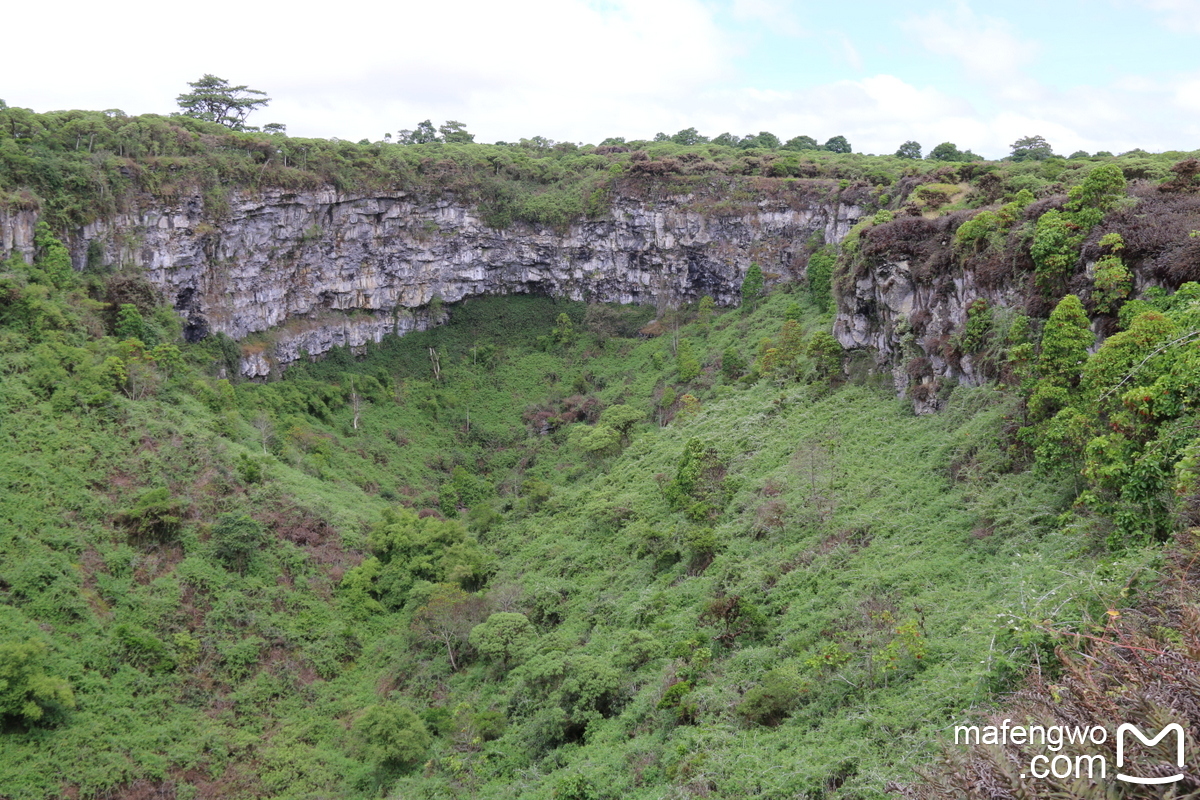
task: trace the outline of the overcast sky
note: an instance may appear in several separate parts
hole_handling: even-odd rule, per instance
[[[928,149],[945,140],[992,158],[1007,155],[1011,142],[1025,135],[1041,134],[1063,155],[1078,150],[1189,150],[1200,148],[1200,0],[1009,0],[1003,4],[947,0],[914,3],[759,0],[461,0],[451,3],[364,0],[310,5],[218,0],[189,3],[67,1],[56,3],[12,3],[4,10],[5,54],[0,100],[36,110],[120,108],[128,113],[172,113],[176,96],[206,72],[268,92],[273,102],[248,120],[251,124],[286,123],[290,135],[376,140],[426,119],[462,121],[483,142],[538,136],[594,144],[607,137],[647,138],[693,126],[706,135],[770,131],[781,137],[846,135],[857,152],[890,153],[909,138]]]

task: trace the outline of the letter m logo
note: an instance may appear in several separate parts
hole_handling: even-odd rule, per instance
[[[1166,737],[1168,733],[1174,732],[1177,737],[1177,766],[1182,769],[1184,765],[1184,731],[1178,723],[1172,723],[1164,727],[1157,736],[1152,739],[1142,733],[1138,727],[1129,723],[1124,723],[1117,729],[1117,759],[1116,764],[1118,769],[1124,766],[1124,755],[1125,733],[1130,732],[1147,747],[1153,747]],[[1182,780],[1182,773],[1164,777],[1144,778],[1126,775],[1118,772],[1117,779],[1126,782],[1140,784],[1164,784]]]

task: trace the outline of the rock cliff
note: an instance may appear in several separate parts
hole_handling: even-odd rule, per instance
[[[434,325],[430,304],[436,297],[449,304],[472,296],[527,292],[606,302],[676,304],[710,295],[721,305],[736,304],[741,281],[752,260],[782,279],[802,268],[806,243],[815,238],[838,242],[861,215],[857,205],[840,203],[835,192],[824,203],[774,195],[716,209],[687,194],[655,200],[617,198],[604,218],[577,222],[564,230],[517,225],[503,230],[486,226],[475,209],[450,198],[428,199],[399,192],[365,197],[330,191],[235,193],[225,214],[208,214],[199,196],[170,204],[148,202],[143,209],[97,222],[73,233],[69,242],[77,267],[98,256],[104,264],[138,265],[187,320],[186,335],[194,340],[218,331],[239,340],[258,334],[246,347],[241,371],[258,378],[306,353],[316,355],[340,344],[358,345]],[[34,214],[0,218],[0,247],[32,257]]]
[[[953,335],[965,330],[970,303],[982,299],[989,308],[1024,308],[1027,299],[1025,283],[1000,287],[985,284],[974,270],[964,269],[932,281],[915,275],[909,259],[883,259],[858,278],[844,285],[837,295],[838,312],[832,333],[845,350],[866,350],[879,371],[890,372],[898,396],[911,399],[917,413],[929,413],[939,408],[938,390],[950,381],[976,387],[991,379],[981,371],[976,356],[953,348]]]
[[[979,385],[991,380],[1007,381],[1004,338],[1017,315],[1027,315],[1034,335],[1065,293],[1080,297],[1099,342],[1119,329],[1115,308],[1096,303],[1096,263],[1112,252],[1100,243],[1107,234],[1121,237],[1120,263],[1129,271],[1129,297],[1137,298],[1153,289],[1171,294],[1187,282],[1200,281],[1200,239],[1192,233],[1200,226],[1200,197],[1188,187],[1178,189],[1162,183],[1135,184],[1125,199],[1082,236],[1074,263],[1052,292],[1038,287],[1031,249],[1036,222],[1046,211],[1061,209],[1068,198],[1062,195],[1042,199],[1026,207],[1007,231],[994,231],[986,247],[956,245],[958,227],[980,212],[965,209],[938,216],[904,216],[861,227],[844,248],[834,285],[838,309],[833,333],[844,349],[863,351],[879,371],[890,371],[899,395],[911,398],[918,413],[935,410],[953,384]],[[972,333],[967,326],[973,312],[981,322]]]

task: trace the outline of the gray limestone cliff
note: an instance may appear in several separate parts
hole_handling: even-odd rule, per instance
[[[838,291],[834,335],[844,349],[867,351],[876,369],[890,373],[898,396],[912,400],[917,413],[928,413],[939,409],[938,389],[954,382],[977,387],[990,379],[981,372],[974,356],[946,346],[953,335],[965,330],[970,305],[981,298],[992,308],[1023,308],[1026,299],[1024,285],[999,288],[984,285],[970,268],[933,280],[916,278],[907,259],[883,259]]]
[[[148,203],[141,210],[94,223],[68,237],[77,268],[96,255],[104,264],[137,265],[186,319],[186,335],[193,340],[217,331],[247,342],[242,363],[243,374],[258,378],[306,353],[316,355],[338,345],[359,345],[434,325],[430,303],[437,297],[449,304],[473,296],[537,292],[576,300],[673,305],[710,295],[721,305],[737,304],[741,281],[752,260],[780,280],[799,276],[810,240],[839,241],[860,216],[860,208],[831,199],[821,202],[765,197],[718,210],[688,195],[650,201],[619,197],[604,218],[575,222],[566,231],[518,224],[501,230],[486,226],[474,208],[447,198],[432,200],[398,192],[365,196],[329,191],[236,193],[220,218],[207,213],[199,196],[171,204]],[[0,214],[0,249],[32,257],[34,214],[20,211],[21,216]]]

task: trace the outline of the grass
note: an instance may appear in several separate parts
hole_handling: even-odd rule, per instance
[[[719,355],[732,345],[752,362],[762,339],[778,339],[786,313],[809,335],[829,324],[804,295],[778,292],[758,305],[700,322],[686,311],[654,338],[615,337],[585,306],[531,297],[475,300],[452,309],[451,324],[382,344],[357,361],[343,350],[272,383],[229,386],[193,371],[167,380],[156,395],[66,414],[27,397],[4,421],[0,606],[12,629],[51,644],[47,672],[68,679],[79,705],[55,726],[25,728],[10,721],[0,739],[1,795],[17,798],[124,793],[169,786],[182,797],[444,797],[881,796],[885,780],[902,779],[935,748],[940,729],[1011,683],[1049,644],[1028,622],[1065,618],[1119,590],[1138,559],[1095,577],[1097,557],[1057,525],[1065,488],[1017,470],[1000,432],[1014,401],[991,389],[955,390],[946,413],[921,418],[878,386],[822,381],[804,355],[782,372],[730,381],[721,376]],[[410,625],[435,588],[419,581],[398,610],[365,612],[346,587],[347,575],[370,554],[366,536],[389,505],[438,510],[458,466],[476,480],[484,502],[457,512],[486,556],[486,582],[474,588],[490,610],[519,611],[531,620],[535,636],[520,656],[501,666],[460,645],[464,668],[452,672],[442,646],[421,642]],[[417,767],[369,762],[352,726],[365,708],[383,702],[403,703],[420,713],[435,742]],[[177,533],[160,542],[133,537],[120,514],[159,485],[183,508]],[[692,438],[705,448],[708,511],[672,511],[663,493]],[[246,513],[273,536],[241,566],[219,558],[212,527],[223,513]],[[644,412],[617,446],[589,452],[573,432],[618,403]],[[673,345],[688,340],[703,367],[694,382],[679,383]],[[571,318],[577,339],[567,346],[552,340],[561,313]],[[617,322],[634,331],[650,318],[644,310],[626,309]],[[661,403],[666,388],[696,405]],[[440,353],[441,379],[433,377],[430,347]]]

